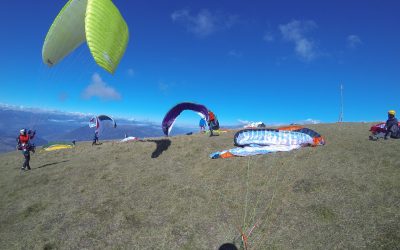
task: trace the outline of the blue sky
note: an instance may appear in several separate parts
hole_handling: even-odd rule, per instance
[[[113,1],[127,22],[130,32],[130,40],[125,54],[115,74],[111,75],[95,64],[85,43],[52,69],[42,63],[41,50],[45,36],[55,17],[67,1],[42,0],[38,1],[23,0],[2,2],[2,14],[0,18],[2,58],[0,62],[0,103],[84,113],[105,113],[111,115],[160,122],[167,111],[175,104],[184,101],[191,101],[203,104],[215,111],[222,124],[235,124],[240,121],[262,121],[266,124],[300,122],[308,119],[324,122],[334,122],[338,120],[340,99],[339,92],[340,83],[344,84],[344,121],[371,121],[384,120],[388,109],[400,110],[399,94],[400,90],[400,2],[395,0],[371,1],[315,1],[182,1]],[[182,123],[198,119],[194,114],[183,113]]]

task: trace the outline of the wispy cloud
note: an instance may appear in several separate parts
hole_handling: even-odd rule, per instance
[[[270,32],[266,32],[263,37],[263,40],[267,42],[273,42],[275,39],[274,35]]]
[[[319,120],[314,119],[310,118],[307,119],[294,122],[294,124],[299,124],[303,125],[312,124],[318,124],[322,122]]]
[[[158,84],[158,88],[161,93],[165,95],[167,95],[169,91],[170,87],[170,85],[162,81],[161,80]]]
[[[255,121],[251,121],[239,119],[237,119],[240,125],[238,126],[256,126],[262,123],[264,123],[267,127],[280,126],[286,125],[285,123],[281,122],[271,122]]]
[[[250,121],[238,119],[238,122],[245,126],[253,127],[257,127],[259,125],[264,124],[263,122],[259,121]]]
[[[65,102],[68,98],[68,93],[64,92],[61,92],[59,95],[59,99],[61,102]]]
[[[107,86],[107,83],[103,81],[99,74],[96,73],[92,75],[92,80],[88,87],[83,91],[82,96],[85,99],[89,99],[93,97],[97,97],[103,100],[120,100],[121,96],[113,87]]]
[[[316,119],[308,118],[308,119],[296,121],[291,123],[292,124],[306,125],[309,124],[317,124],[321,123],[321,121]],[[239,119],[237,120],[240,124],[245,125],[249,125],[262,123],[259,120],[258,122],[246,120]],[[269,122],[264,124],[266,124],[269,126],[278,126],[287,125],[287,123],[281,122]]]
[[[278,25],[281,32],[283,39],[290,42],[293,42],[295,46],[295,51],[298,56],[302,59],[306,61],[311,61],[317,57],[318,55],[317,49],[315,43],[311,38],[306,36],[306,34],[316,29],[318,27],[314,21],[301,21],[295,20],[283,25]]]
[[[89,113],[73,112],[62,111],[53,109],[49,109],[32,107],[22,106],[12,105],[8,104],[0,103],[0,110],[4,110],[21,111],[28,111],[33,113],[44,114],[66,115],[85,117],[86,117],[93,115]]]
[[[238,119],[238,122],[241,124],[248,124],[253,122],[246,120]]]
[[[347,38],[347,46],[350,48],[354,49],[358,47],[358,46],[362,44],[362,42],[359,36],[357,35],[349,35]]]
[[[159,82],[159,90],[163,92],[168,90],[169,86],[169,85],[163,82]]]
[[[128,76],[133,77],[135,75],[135,71],[131,68],[130,67],[127,71]]]
[[[60,119],[48,119],[49,122],[62,123],[76,122],[80,122],[74,119],[62,119],[64,120]]]
[[[239,58],[240,56],[241,58],[242,54],[241,52],[234,49],[232,51],[231,49],[228,53],[228,56],[235,57]]]
[[[171,17],[173,21],[182,25],[190,32],[194,34],[199,37],[206,37],[214,33],[219,30],[229,29],[236,23],[237,17],[233,15],[227,15],[219,12],[213,13],[206,9],[201,10],[198,14],[191,14],[189,9],[183,9],[182,10],[178,10],[172,13]]]

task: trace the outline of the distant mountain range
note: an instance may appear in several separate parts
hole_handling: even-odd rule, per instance
[[[92,140],[95,130],[88,127],[88,121],[94,115],[88,114],[63,112],[59,111],[30,108],[0,104],[0,153],[15,150],[17,136],[21,128],[33,129],[37,131],[36,138],[32,141],[39,146],[54,141],[64,141],[69,142],[73,140],[80,141],[85,141]],[[156,137],[163,136],[161,125],[153,122],[132,120],[114,117],[117,124],[117,128],[108,128],[100,135],[100,140],[123,139],[125,135],[139,137],[139,138],[148,137]],[[183,134],[194,131],[195,128],[174,127],[173,135]]]

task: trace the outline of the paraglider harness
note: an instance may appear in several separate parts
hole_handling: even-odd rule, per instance
[[[209,111],[209,116],[208,125],[211,130],[218,130],[219,128],[219,123],[217,118],[213,112],[211,111]]]
[[[209,126],[210,126],[212,130],[219,130],[220,126],[219,128],[219,122],[217,118],[215,118],[215,119],[209,122]]]
[[[26,153],[26,151],[35,153],[36,148],[35,144],[27,143],[18,143],[17,148],[17,150],[22,150],[24,154],[25,151]]]

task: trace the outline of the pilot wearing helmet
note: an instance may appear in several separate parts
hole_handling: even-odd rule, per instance
[[[30,140],[34,138],[35,134],[35,131],[30,131],[32,130],[27,131],[25,128],[20,130],[20,134],[17,139],[18,144],[17,147],[18,150],[21,150],[25,160],[24,159],[23,167],[22,165],[21,170],[31,170],[30,163],[29,165],[30,157],[30,151],[35,152],[35,147],[34,145],[30,143]]]
[[[388,113],[388,119],[385,126],[387,131],[386,132],[384,138],[386,140],[390,138],[392,138],[396,139],[400,138],[400,132],[397,118],[395,118],[396,113],[395,110],[389,110]]]

